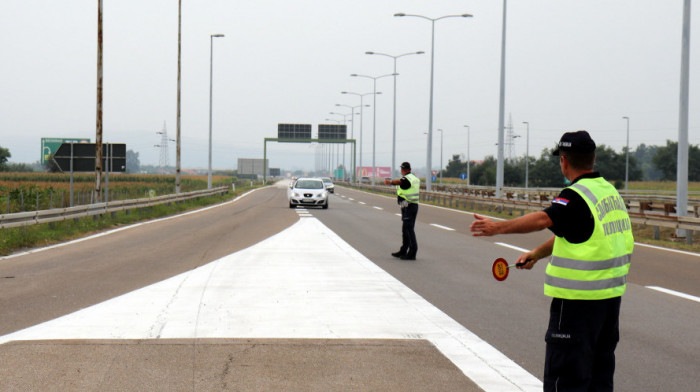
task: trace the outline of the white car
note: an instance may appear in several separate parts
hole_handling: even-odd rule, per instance
[[[334,193],[334,185],[330,177],[322,177],[321,179],[323,182],[326,188],[330,193]]]
[[[288,191],[289,208],[294,208],[297,206],[320,206],[324,209],[328,209],[328,192],[322,180],[318,178],[298,178],[292,185]]]

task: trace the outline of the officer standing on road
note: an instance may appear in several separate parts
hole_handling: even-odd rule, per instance
[[[571,182],[544,211],[534,212],[513,220],[494,222],[478,215],[470,228],[474,236],[490,236],[498,234],[534,232],[547,228],[555,235],[533,250],[522,254],[516,263],[526,263],[518,268],[531,269],[538,260],[552,255],[545,271],[544,294],[553,298],[551,303],[549,326],[545,337],[546,351],[544,374],[544,391],[612,391],[615,362],[614,352],[619,340],[619,316],[621,297],[624,293],[634,244],[630,221],[626,206],[616,189],[593,169],[596,145],[586,131],[566,132],[561,138],[554,155],[559,156],[561,170],[565,178]]]
[[[409,162],[403,162],[400,166],[402,178],[393,180],[385,179],[385,185],[396,185],[397,195],[397,201],[401,208],[402,230],[402,245],[398,252],[392,253],[392,256],[405,260],[415,260],[418,248],[414,228],[418,210],[420,183],[420,179],[411,173],[411,167]]]

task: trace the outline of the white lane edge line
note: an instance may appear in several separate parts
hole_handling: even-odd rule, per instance
[[[495,242],[496,245],[498,245],[509,248],[519,251],[524,252],[529,252],[529,250],[512,245],[500,242]]]
[[[430,224],[430,225],[444,230],[451,231],[455,231],[455,229],[448,227],[433,223]]]
[[[366,205],[366,203],[361,201],[360,200],[359,204]]]
[[[655,286],[645,286],[646,288],[654,290],[679,297],[691,300],[696,302],[700,302],[700,297],[697,297],[692,295],[661,287]]]
[[[634,245],[637,246],[641,246],[655,249],[677,253],[691,256],[700,257],[700,253],[696,253],[692,252],[679,250],[670,248],[666,248],[658,246],[641,243],[635,242]]]
[[[373,208],[379,210],[383,210],[383,208],[375,206],[373,206]]]
[[[402,215],[400,213],[396,213],[395,215],[401,217]]]

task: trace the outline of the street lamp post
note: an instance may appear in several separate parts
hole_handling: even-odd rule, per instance
[[[392,173],[396,174],[396,161],[395,157],[396,147],[396,86],[397,66],[397,59],[404,56],[413,55],[423,54],[426,52],[421,51],[406,53],[399,55],[391,55],[377,52],[367,51],[366,54],[371,55],[380,55],[392,58],[393,59],[394,67],[393,71],[394,75],[393,98],[393,125],[392,148],[392,152],[391,169]]]
[[[343,124],[347,126],[347,116],[351,116],[350,121],[354,123],[354,111],[351,113],[345,113],[331,112],[328,114],[334,115],[338,115],[343,117]],[[345,165],[345,145],[343,144],[342,164],[344,169],[346,168]],[[336,162],[339,166],[339,158],[340,154],[338,152],[338,156]],[[347,136],[346,134],[346,138],[347,140]]]
[[[439,131],[441,135],[441,139],[440,158],[440,165],[439,169],[440,179],[440,183],[442,186],[442,181],[443,161],[443,136],[444,134],[442,129],[437,129],[438,133]]]
[[[329,177],[333,177],[333,168],[332,170],[333,162],[333,154],[334,152],[331,144],[326,144],[326,148],[328,152],[328,169]],[[334,122],[339,125],[344,122],[339,120],[335,119],[326,118],[325,121],[329,121]],[[337,151],[336,153],[336,162],[337,160]],[[329,114],[333,114],[332,112]]]
[[[528,186],[529,156],[529,122],[523,122],[523,124],[525,124],[527,128],[526,133],[526,151],[525,162],[526,166],[525,175],[525,187],[527,190]]]
[[[372,95],[381,94],[381,92],[373,92],[361,94],[353,92],[342,91],[341,94],[347,94],[356,95],[360,97],[360,131],[359,146],[360,144],[359,153],[359,165],[362,169],[362,147],[363,141],[362,137],[363,133],[363,108],[364,106],[363,101],[363,97],[367,95]],[[361,182],[361,177],[360,175],[357,182]],[[376,104],[376,99],[375,102]]]
[[[417,17],[431,21],[432,28],[431,49],[431,62],[430,85],[429,121],[427,155],[427,163],[428,171],[431,171],[432,157],[433,105],[434,65],[434,52],[435,30],[435,22],[442,19],[454,17],[472,17],[472,14],[448,15],[436,18],[430,18],[425,16],[401,13],[396,13],[394,17],[404,17],[406,16]],[[429,172],[426,176],[426,191],[432,191],[432,180]]]
[[[471,178],[470,177],[470,127],[469,125],[465,125],[463,126],[467,128],[467,185],[470,185]]]
[[[625,189],[627,192],[628,188],[628,184],[629,164],[629,118],[630,117],[626,116],[621,117],[626,120],[627,124],[626,143],[626,155],[625,176]]]
[[[355,109],[360,107],[361,109],[362,105],[358,105],[354,106],[342,104],[335,104],[335,106],[340,107],[346,107],[351,109],[352,117],[351,117],[353,121],[351,123],[351,134],[350,139],[354,139],[354,128],[355,120],[354,122]],[[355,171],[355,167],[354,154],[351,160],[352,160],[351,166]],[[364,105],[365,107],[369,107],[369,105]]]
[[[208,174],[207,189],[212,189],[212,104],[213,76],[213,38],[224,37],[224,34],[211,34],[210,37],[210,84],[209,117],[209,134],[208,157]]]
[[[376,87],[377,79],[390,76],[394,76],[397,74],[389,74],[378,76],[373,76],[357,74],[351,74],[351,76],[356,77],[362,77],[374,80],[373,81],[374,92],[373,115],[373,132],[372,155],[372,173],[371,184],[375,186],[376,168],[376,161],[375,163],[376,155],[376,97],[378,93]]]

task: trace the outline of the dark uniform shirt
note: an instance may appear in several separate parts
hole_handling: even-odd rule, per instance
[[[553,200],[551,205],[544,210],[552,221],[553,225],[549,228],[556,236],[561,237],[572,243],[582,243],[589,239],[593,232],[594,226],[594,219],[592,213],[584,199],[576,192],[570,189],[566,188]],[[597,172],[591,172],[583,175],[575,179],[573,183],[584,178],[597,178],[602,176]]]

